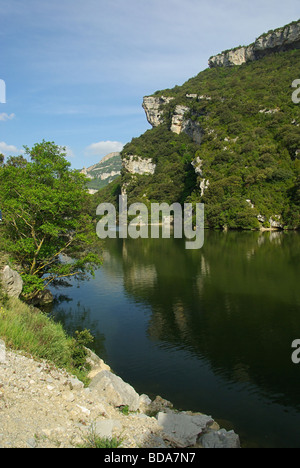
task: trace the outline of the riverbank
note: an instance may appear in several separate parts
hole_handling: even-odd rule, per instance
[[[239,437],[231,431],[221,430],[215,421],[209,416],[198,413],[174,411],[171,403],[158,396],[153,402],[147,395],[139,395],[131,386],[115,375],[105,363],[92,352],[88,350],[88,362],[91,368],[88,385],[84,385],[77,377],[47,360],[39,359],[21,350],[16,351],[8,347],[2,334],[0,344],[0,448],[75,448],[79,447],[164,448],[190,447],[199,448],[236,448],[240,446]]]

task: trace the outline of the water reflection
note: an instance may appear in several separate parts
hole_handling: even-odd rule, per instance
[[[98,322],[91,317],[91,309],[84,306],[80,301],[75,304],[73,304],[68,307],[67,303],[72,303],[72,297],[58,295],[57,296],[53,304],[44,308],[55,321],[62,323],[64,328],[70,336],[74,336],[75,331],[82,331],[86,329],[90,330],[94,340],[93,344],[91,346],[97,354],[105,360],[107,353],[105,347],[105,338],[104,334],[100,332]]]
[[[156,391],[185,409],[203,410],[233,422],[237,431],[243,433],[247,439],[255,439],[261,446],[300,446],[296,428],[300,424],[299,376],[300,368],[291,363],[291,342],[300,336],[300,292],[299,288],[300,256],[299,233],[263,232],[206,232],[205,244],[201,250],[185,250],[183,241],[179,239],[167,239],[109,240],[104,251],[104,264],[91,285],[81,285],[82,304],[89,302],[95,323],[90,325],[94,330],[98,328],[105,331],[108,359],[115,359],[121,373],[144,392]],[[282,436],[282,424],[288,424],[295,429],[294,435]],[[87,318],[82,316],[79,322],[83,325]],[[91,289],[95,295],[94,303],[91,297]],[[69,320],[74,321],[74,309]],[[278,426],[273,423],[277,417]],[[104,339],[100,332],[99,340]]]

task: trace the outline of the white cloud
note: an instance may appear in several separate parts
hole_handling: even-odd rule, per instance
[[[119,152],[123,150],[124,144],[120,142],[116,141],[100,141],[100,142],[89,145],[85,150],[85,155],[89,157],[90,156],[94,156],[103,157],[110,153],[115,152]]]
[[[14,118],[15,118],[15,114],[13,113],[9,115],[6,113],[1,113],[0,116],[0,121],[4,121],[11,120]]]
[[[12,145],[8,145],[8,144],[4,142],[0,142],[0,153],[2,153],[7,156],[8,155],[24,153],[24,151],[23,149],[21,150],[16,147],[17,146]]]

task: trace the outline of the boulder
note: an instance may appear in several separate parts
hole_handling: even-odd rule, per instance
[[[151,402],[151,404],[149,408],[149,411],[152,413],[158,414],[160,412],[165,413],[171,411],[172,407],[173,409],[173,404],[169,401],[164,399],[160,396],[156,396],[155,400]]]
[[[97,374],[93,379],[89,386],[92,391],[96,392],[108,403],[115,407],[129,406],[128,407],[130,411],[136,411],[139,409],[140,401],[140,397],[133,387],[126,383],[119,377],[107,370],[105,370]]]
[[[151,406],[152,402],[148,395],[147,395],[144,394],[139,397],[139,411],[142,413],[146,413],[150,411]]]
[[[10,297],[14,297],[18,298],[20,295],[22,291],[23,287],[23,281],[21,277],[17,272],[13,270],[7,265],[8,266],[5,266],[0,275],[1,283],[4,290],[7,294]]]
[[[178,447],[182,448],[194,446],[197,442],[199,436],[208,430],[209,426],[213,424],[214,422],[210,416],[199,414],[192,415],[185,412],[176,413],[172,412],[164,413],[160,412],[157,416],[158,423],[162,428],[165,439]]]
[[[86,361],[87,363],[90,367],[90,371],[88,375],[88,376],[91,380],[99,373],[105,370],[110,371],[111,371],[111,368],[99,357],[92,351],[88,348],[85,347],[85,351],[87,352],[87,357]]]
[[[239,436],[233,431],[228,432],[224,429],[220,429],[222,430],[209,432],[205,434],[201,437],[199,441],[203,448],[240,448],[240,441]]]

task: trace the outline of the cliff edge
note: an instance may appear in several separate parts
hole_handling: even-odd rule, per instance
[[[252,61],[256,61],[266,56],[277,52],[281,52],[300,48],[300,20],[299,20],[262,35],[253,43],[248,46],[244,46],[225,51],[215,56],[212,56],[209,60],[209,68],[220,67],[227,67],[239,65]]]

